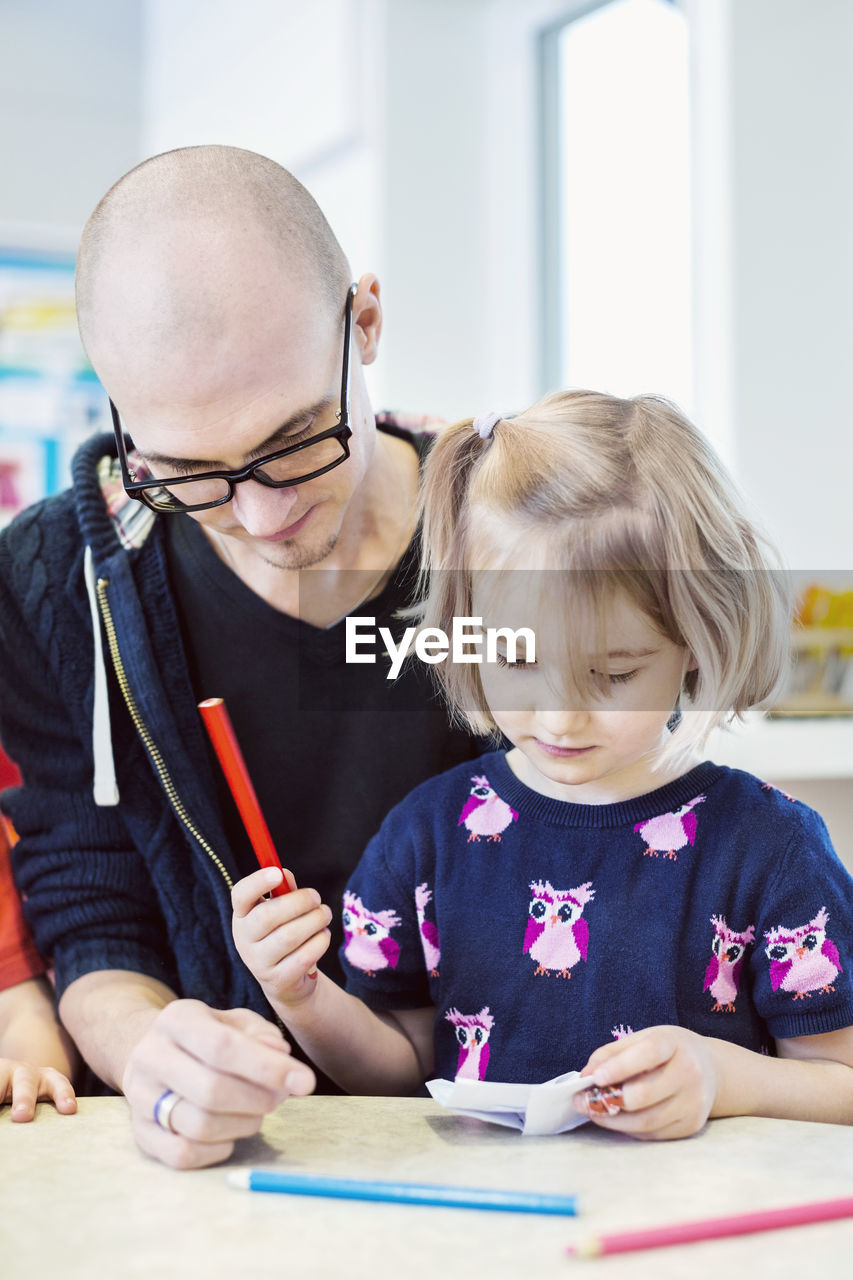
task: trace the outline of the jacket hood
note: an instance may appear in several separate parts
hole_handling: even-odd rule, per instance
[[[118,805],[120,797],[117,784],[110,717],[108,683],[101,612],[97,584],[99,573],[117,555],[141,549],[154,527],[155,513],[125,493],[113,438],[105,433],[85,442],[77,452],[71,465],[76,510],[84,544],[84,577],[92,623],[94,688],[93,701],[92,745],[94,762],[93,797],[99,807]]]
[[[140,550],[156,524],[156,514],[139,501],[128,497],[124,490],[113,437],[107,434],[100,434],[83,443],[74,456],[71,468],[76,511],[84,543],[91,548],[95,563],[99,567],[116,552]]]

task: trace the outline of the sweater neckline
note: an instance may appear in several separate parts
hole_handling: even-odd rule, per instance
[[[559,800],[533,790],[516,777],[507,762],[505,750],[484,758],[484,770],[491,774],[490,781],[500,798],[525,815],[554,826],[584,828],[613,828],[637,822],[664,813],[675,811],[713,786],[725,773],[725,768],[705,760],[678,778],[654,790],[621,802],[598,805]]]

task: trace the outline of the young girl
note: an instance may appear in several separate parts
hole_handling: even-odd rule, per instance
[[[484,418],[455,425],[438,439],[426,466],[423,533],[429,584],[422,622],[451,634],[454,616],[535,633],[535,655],[498,633],[492,662],[446,662],[435,666],[455,714],[476,730],[492,729],[512,744],[426,782],[392,811],[366,851],[344,897],[346,993],[312,968],[328,946],[330,911],[310,888],[265,900],[281,873],[261,870],[237,884],[233,895],[235,944],[281,1018],[316,1062],[351,1093],[412,1093],[430,1076],[536,1082],[575,1068],[612,1090],[610,1105],[579,1094],[576,1105],[601,1125],[641,1137],[674,1138],[697,1132],[709,1117],[748,1114],[853,1123],[853,882],[835,855],[819,815],[756,778],[702,759],[701,746],[711,728],[772,699],[784,674],[790,621],[785,591],[722,468],[699,433],[666,401],[577,392],[552,395],[514,419]]]

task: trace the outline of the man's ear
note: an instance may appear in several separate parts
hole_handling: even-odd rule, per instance
[[[362,365],[371,364],[375,360],[382,328],[382,308],[380,298],[380,285],[377,277],[372,274],[365,274],[359,279],[357,292],[353,304],[354,334],[357,342]]]

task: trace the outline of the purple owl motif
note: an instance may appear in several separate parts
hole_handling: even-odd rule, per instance
[[[474,784],[459,817],[457,825],[464,825],[468,831],[468,841],[479,841],[481,836],[486,836],[489,841],[500,842],[502,833],[512,822],[518,820],[518,812],[498,797],[485,776],[472,776],[471,780]]]
[[[694,846],[698,820],[692,810],[707,798],[701,794],[684,805],[677,811],[665,813],[636,824],[633,829],[635,833],[640,833],[647,846],[643,854],[657,857],[659,852],[674,862],[677,858],[677,852],[687,844]]]
[[[542,975],[549,976],[553,970],[562,978],[570,979],[572,967],[587,956],[589,930],[587,922],[582,916],[583,907],[596,895],[589,882],[570,890],[555,890],[549,881],[530,883],[532,895],[528,910],[528,920],[522,949],[538,962],[533,976]]]
[[[425,919],[425,909],[432,898],[432,893],[426,882],[415,888],[415,903],[417,916],[426,965],[431,977],[439,977],[440,950],[438,930],[434,922]]]
[[[393,910],[371,911],[366,908],[358,895],[346,890],[344,894],[342,920],[345,940],[344,953],[349,963],[372,977],[378,970],[397,967],[400,951],[399,943],[389,936],[391,930],[402,922]]]
[[[476,1014],[464,1015],[455,1007],[448,1010],[444,1017],[456,1028],[456,1038],[460,1045],[455,1079],[485,1080],[490,1053],[488,1040],[495,1021],[487,1005]]]
[[[833,981],[842,970],[838,949],[834,942],[826,936],[827,912],[823,906],[815,917],[806,925],[794,928],[778,927],[765,933],[766,954],[770,961],[770,977],[772,989],[793,993],[793,999],[811,998],[812,992],[827,993],[834,991]]]
[[[715,1001],[712,1011],[735,1012],[735,1000],[739,990],[739,982],[746,946],[754,941],[755,927],[751,924],[745,931],[738,933],[729,928],[724,917],[712,916],[711,920],[715,934],[712,945],[712,956],[706,969],[703,991],[709,990]]]

